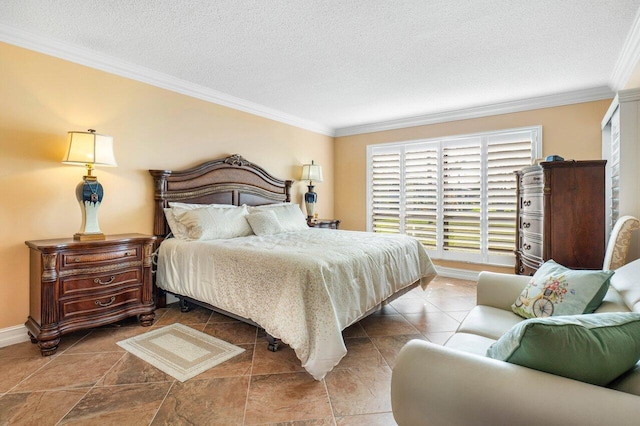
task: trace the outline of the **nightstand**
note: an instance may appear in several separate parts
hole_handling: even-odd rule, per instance
[[[332,219],[307,219],[307,223],[309,227],[337,229],[339,228],[340,220]]]
[[[26,325],[32,343],[37,343],[43,356],[55,355],[62,335],[75,331],[112,323],[130,316],[138,315],[141,326],[149,326],[153,323],[155,306],[152,297],[151,260],[155,237],[141,234],[108,235],[104,241],[78,241],[70,238],[24,242],[30,249],[30,313]]]

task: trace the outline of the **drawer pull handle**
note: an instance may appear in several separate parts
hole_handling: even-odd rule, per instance
[[[523,222],[523,228],[526,229],[530,228],[531,224],[528,222]]]
[[[529,206],[531,205],[531,200],[525,200],[523,203],[523,205],[528,207]]]
[[[126,256],[130,256],[132,255],[130,251],[126,251],[124,254],[125,258]]]
[[[99,278],[95,278],[93,282],[101,285],[106,285],[110,284],[115,280],[115,276],[111,276],[109,280],[107,281],[103,281]]]
[[[77,256],[74,260],[74,262],[79,262],[82,260],[78,257]]]
[[[109,301],[110,302],[104,303],[103,304],[100,300],[96,300],[95,303],[97,305],[102,307],[106,307],[112,304],[115,300],[115,296],[112,296]]]
[[[541,179],[541,177],[537,176],[533,177],[533,180],[536,181],[540,181]]]
[[[529,250],[531,249],[531,245],[529,244],[523,244],[523,249],[528,251]]]

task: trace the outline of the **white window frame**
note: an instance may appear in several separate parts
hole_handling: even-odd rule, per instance
[[[531,155],[532,161],[542,155],[542,126],[525,127],[444,137],[378,144],[367,145],[367,185],[366,189],[367,217],[367,231],[373,231],[372,169],[372,158],[374,154],[380,154],[386,151],[392,153],[400,152],[403,160],[407,150],[414,150],[421,145],[438,145],[438,158],[442,157],[442,148],[445,144],[451,146],[469,139],[480,139],[481,151],[481,176],[485,177],[487,173],[487,140],[508,140],[519,136],[531,140]],[[443,210],[443,203],[438,201],[437,214],[437,244],[435,250],[428,250],[430,256],[435,259],[458,261],[503,266],[514,266],[515,255],[490,255],[487,250],[488,226],[485,214],[481,222],[481,252],[472,256],[467,253],[445,251],[443,247]],[[486,185],[486,179],[483,179],[482,186],[481,206],[485,212],[488,204]],[[400,197],[400,217],[405,218],[405,193],[401,190]],[[400,171],[401,181],[404,181],[405,167],[401,160]],[[401,220],[400,233],[405,234],[404,220]],[[439,179],[438,193],[442,193],[442,179]],[[443,174],[442,162],[439,162],[439,175]]]

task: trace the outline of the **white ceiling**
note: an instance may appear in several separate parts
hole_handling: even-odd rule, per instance
[[[604,98],[619,87],[626,61],[623,49],[633,43],[640,0],[224,0],[1,0],[0,5],[0,40],[88,65],[327,134],[347,134],[372,123],[410,122],[415,118],[444,117],[448,113],[519,102],[527,99],[562,95]]]

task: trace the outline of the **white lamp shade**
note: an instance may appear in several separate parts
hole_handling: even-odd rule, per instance
[[[113,150],[113,137],[106,135],[98,134],[94,132],[79,132],[73,131],[68,133],[68,151],[62,162],[66,164],[86,165],[90,164],[102,166],[117,166]]]
[[[312,164],[303,165],[302,171],[302,175],[301,180],[305,181],[309,181],[322,182],[323,180],[322,169],[320,165],[316,165],[312,163]]]

